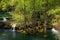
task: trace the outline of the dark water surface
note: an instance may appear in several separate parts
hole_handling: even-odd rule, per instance
[[[18,32],[14,32],[10,30],[0,30],[0,40],[56,40],[55,37],[50,34],[51,32],[49,30],[48,34],[47,32],[48,38],[45,39],[42,37],[34,35],[33,36],[31,35],[24,35]]]

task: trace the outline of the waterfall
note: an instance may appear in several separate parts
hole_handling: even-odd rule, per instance
[[[3,18],[3,21],[7,21],[7,19],[5,18]]]
[[[15,31],[16,24],[13,24],[12,27],[13,28],[12,31]]]
[[[54,29],[56,28],[52,28],[52,32],[55,34],[57,34],[60,33],[56,30]]]

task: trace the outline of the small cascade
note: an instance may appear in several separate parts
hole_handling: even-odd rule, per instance
[[[13,24],[12,27],[12,31],[15,31],[16,24]]]
[[[3,21],[7,21],[7,20],[4,16]]]
[[[55,34],[58,34],[59,33],[57,29],[56,31],[55,28],[52,28],[52,32]]]

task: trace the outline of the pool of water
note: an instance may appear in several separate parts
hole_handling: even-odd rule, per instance
[[[16,32],[9,30],[0,30],[0,40],[57,40],[52,36],[50,35],[52,34],[48,35],[49,37],[45,39],[42,37],[34,35],[25,35],[18,32]],[[49,33],[48,32],[48,34],[49,34]]]

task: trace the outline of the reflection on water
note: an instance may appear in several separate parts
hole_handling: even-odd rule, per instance
[[[25,35],[15,31],[7,30],[0,30],[0,40],[57,40],[53,34],[52,34],[51,30],[47,30],[47,34],[49,36],[45,39],[44,37],[41,37],[41,35],[35,36],[37,35]]]
[[[13,36],[15,39],[16,34],[14,30],[13,32]]]

